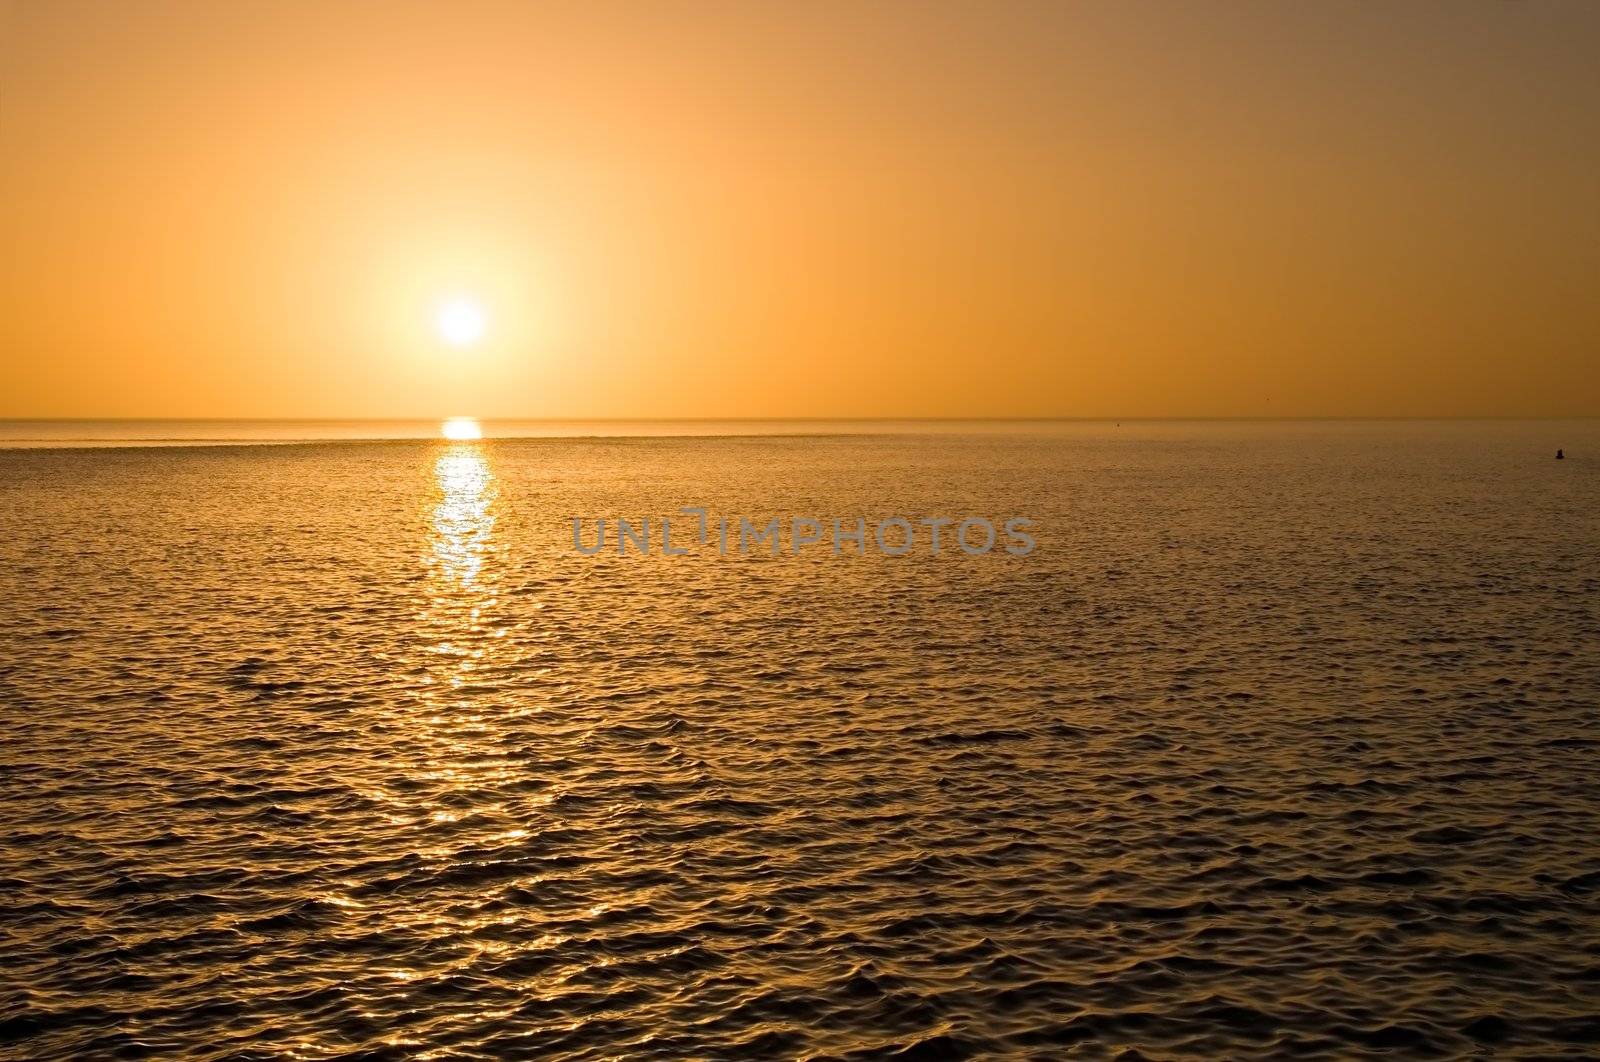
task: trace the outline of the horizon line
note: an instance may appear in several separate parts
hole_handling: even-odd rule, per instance
[[[0,416],[0,423],[171,423],[178,422],[228,424],[273,423],[332,424],[375,424],[405,422],[440,422],[461,416],[481,424],[508,423],[822,423],[872,423],[895,422],[928,423],[1020,423],[1208,421],[1368,421],[1583,420],[1600,419],[1600,413],[1516,414],[1246,414],[1014,415],[732,416],[489,416],[458,413],[384,416],[255,416],[233,417],[199,416]]]

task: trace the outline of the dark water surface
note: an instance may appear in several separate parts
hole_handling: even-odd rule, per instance
[[[949,1057],[1600,1056],[1600,423],[1079,424],[1037,435],[615,439],[0,451],[0,823],[0,1058],[332,1059]],[[1028,516],[1040,521],[1034,555],[855,557],[577,556],[569,517],[658,516],[697,504],[734,517]]]

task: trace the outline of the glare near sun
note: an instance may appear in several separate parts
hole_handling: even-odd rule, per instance
[[[482,430],[477,420],[471,417],[457,416],[446,419],[441,426],[441,435],[444,439],[455,442],[465,442],[478,440],[482,438]]]

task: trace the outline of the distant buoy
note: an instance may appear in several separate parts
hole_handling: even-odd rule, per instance
[[[1564,453],[1562,449],[1558,449],[1556,456],[1557,460],[1564,459]]]

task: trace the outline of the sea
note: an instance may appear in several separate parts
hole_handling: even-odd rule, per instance
[[[1600,1057],[1600,421],[1130,421],[482,423],[483,440],[440,440],[437,422],[5,422],[0,439],[0,1059],[290,1060]],[[718,549],[715,527],[814,518],[824,542]],[[574,549],[622,520],[671,524],[675,547]],[[1027,519],[1032,550],[966,550],[957,529]],[[885,551],[870,530],[901,519],[915,546]],[[868,532],[836,549],[834,522]],[[940,550],[922,520],[949,518]]]

